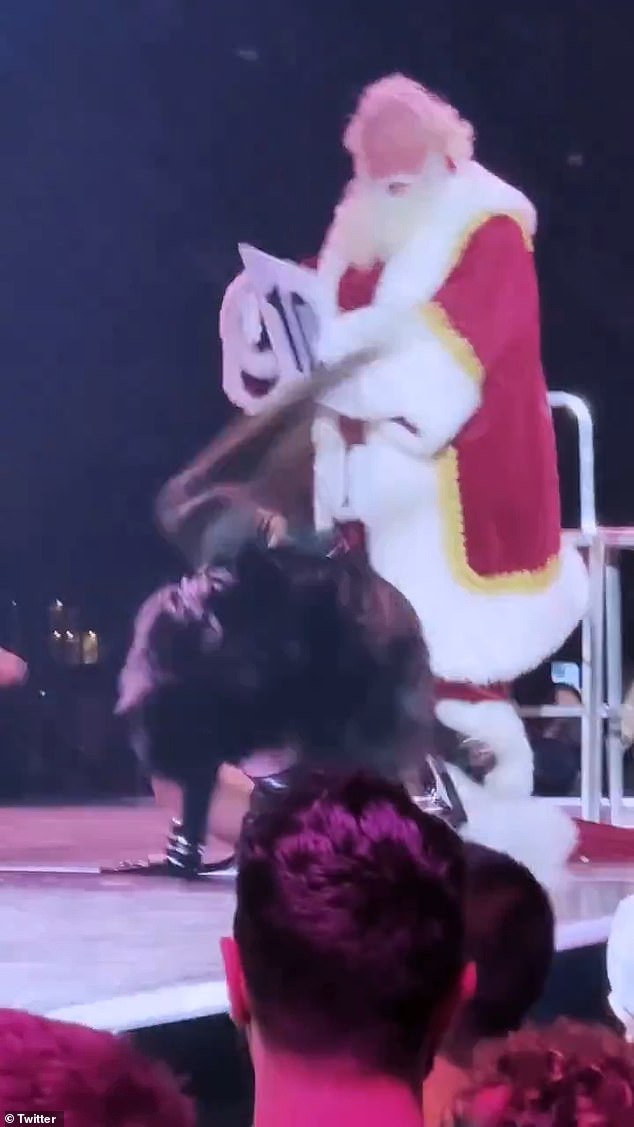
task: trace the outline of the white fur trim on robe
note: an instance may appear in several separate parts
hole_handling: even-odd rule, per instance
[[[371,422],[405,421],[415,434],[408,433],[406,427],[392,428],[389,433],[393,441],[429,458],[444,448],[459,432],[481,404],[481,387],[459,364],[444,345],[425,329],[421,312],[418,325],[412,320],[403,333],[403,344],[371,363],[326,396],[323,401],[324,405],[342,415]]]
[[[474,221],[485,216],[511,213],[517,216],[532,235],[536,230],[536,215],[533,206],[523,194],[474,162],[470,162],[465,168],[447,178],[432,199],[421,226],[401,250],[394,255],[387,264],[379,282],[371,308],[378,316],[356,317],[355,333],[359,345],[363,331],[367,334],[360,346],[385,343],[385,321],[379,320],[378,311],[383,310],[392,316],[404,313],[432,299],[455,265],[455,252],[466,232]],[[340,279],[351,264],[344,254],[348,204],[344,198],[335,215],[335,219],[320,255],[318,270],[324,284],[330,290],[334,305]],[[369,314],[365,309],[353,312]]]

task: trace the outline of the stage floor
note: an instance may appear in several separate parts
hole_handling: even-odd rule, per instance
[[[233,875],[224,873],[189,886],[170,880],[121,874],[99,875],[97,866],[140,857],[160,849],[166,830],[165,812],[150,804],[112,807],[0,809],[0,1006],[18,1007],[114,1030],[135,1029],[225,1012],[227,1005],[218,940],[230,931],[234,904]],[[604,943],[615,906],[624,895],[634,892],[634,865],[580,865],[573,866],[555,897],[558,951]]]

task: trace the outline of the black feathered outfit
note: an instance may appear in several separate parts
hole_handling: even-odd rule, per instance
[[[252,542],[243,545],[232,567],[207,567],[173,585],[163,587],[148,599],[137,616],[134,638],[122,675],[118,711],[130,719],[136,746],[154,772],[181,783],[202,766],[237,761],[254,749],[290,746],[323,764],[344,762],[384,768],[394,760],[395,741],[402,747],[420,735],[429,717],[424,691],[427,672],[424,648],[414,618],[397,593],[370,574],[364,565],[350,556],[320,556],[291,545],[271,548]]]
[[[133,641],[121,676],[118,712],[127,718],[135,748],[151,772],[180,783],[185,796],[184,820],[190,823],[183,835],[201,853],[208,801],[218,767],[222,762],[237,763],[255,749],[293,748],[304,761],[323,766],[364,767],[393,774],[423,746],[431,747],[433,718],[430,675],[418,624],[405,599],[368,569],[363,558],[324,550],[325,544],[267,546],[262,536],[245,540],[223,566],[208,566],[174,584],[159,589],[143,605],[136,619]]]

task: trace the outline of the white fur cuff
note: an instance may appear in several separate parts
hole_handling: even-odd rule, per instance
[[[323,325],[317,347],[318,360],[328,366],[333,366],[362,351],[384,349],[393,340],[400,326],[398,319],[393,311],[373,305],[337,315],[327,320]]]

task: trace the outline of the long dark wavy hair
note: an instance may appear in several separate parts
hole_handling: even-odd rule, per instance
[[[372,767],[391,774],[413,748],[432,743],[433,709],[429,668],[416,617],[406,601],[354,555],[334,556],[295,546],[268,547],[256,536],[242,545],[226,568],[206,567],[179,583],[162,587],[145,602],[136,619],[132,644],[121,676],[118,712],[129,721],[135,746],[152,771],[182,783],[200,769],[211,769],[223,761],[235,762],[255,748],[292,747],[313,763]]]

